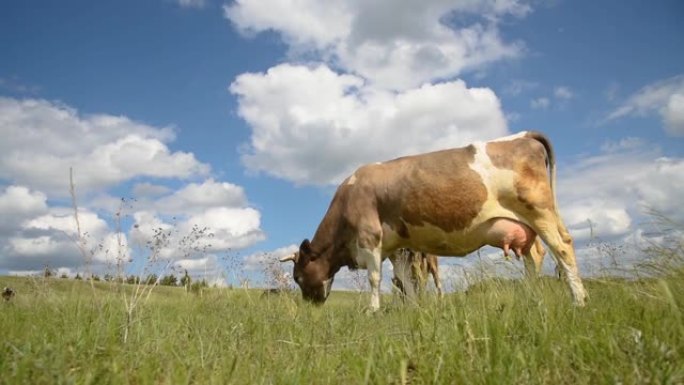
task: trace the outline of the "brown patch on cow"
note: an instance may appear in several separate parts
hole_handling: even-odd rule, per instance
[[[448,150],[435,153],[420,158],[407,177],[406,183],[411,187],[405,189],[401,216],[409,225],[420,226],[428,223],[438,227],[446,232],[461,230],[467,228],[478,214],[487,198],[487,190],[479,174],[468,166],[474,161],[475,149],[472,145],[461,149]]]
[[[510,141],[494,142],[488,143],[486,147],[487,153],[495,167],[515,171],[515,184],[517,200],[526,210],[552,208],[554,204],[554,198],[550,188],[550,181],[547,166],[547,155],[543,144],[536,140],[527,138],[521,138]],[[501,202],[511,204],[517,202]]]

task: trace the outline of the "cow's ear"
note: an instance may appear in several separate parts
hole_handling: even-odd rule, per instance
[[[308,263],[311,257],[312,252],[311,249],[310,240],[306,239],[301,243],[299,251],[299,257],[296,261],[296,263]]]
[[[308,239],[304,239],[300,245],[300,253],[307,253],[307,254],[311,252],[311,247],[310,242]]]

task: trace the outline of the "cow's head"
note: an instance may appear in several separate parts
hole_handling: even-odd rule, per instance
[[[293,278],[302,291],[303,298],[314,303],[319,304],[324,303],[330,293],[334,277],[332,276],[328,263],[322,258],[320,258],[312,252],[309,240],[305,239],[300,246],[299,251],[289,255],[280,259],[281,262],[293,261],[294,265]]]

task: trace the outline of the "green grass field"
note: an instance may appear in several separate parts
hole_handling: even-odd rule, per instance
[[[611,280],[585,280],[591,299],[585,308],[573,307],[566,284],[547,277],[536,282],[494,280],[479,284],[467,293],[449,294],[443,301],[427,296],[414,306],[387,295],[380,311],[372,315],[364,311],[369,294],[333,292],[327,304],[317,308],[301,302],[299,293],[265,296],[259,290],[207,289],[200,295],[185,292],[182,288],[157,287],[128,319],[122,290],[132,291],[131,286],[102,282],[92,288],[88,282],[60,279],[0,277],[0,286],[14,286],[18,294],[12,301],[0,303],[0,383],[7,384],[371,384],[533,384],[538,383],[587,384],[684,383],[684,270],[677,270],[667,277],[639,281]]]

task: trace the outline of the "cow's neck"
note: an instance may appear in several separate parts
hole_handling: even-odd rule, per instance
[[[334,200],[330,208],[321,222],[311,242],[311,247],[314,254],[321,258],[326,260],[331,270],[331,274],[335,274],[343,266],[348,266],[352,268],[356,268],[356,263],[350,255],[348,248],[348,242],[349,232],[347,227],[340,218],[337,205]]]

